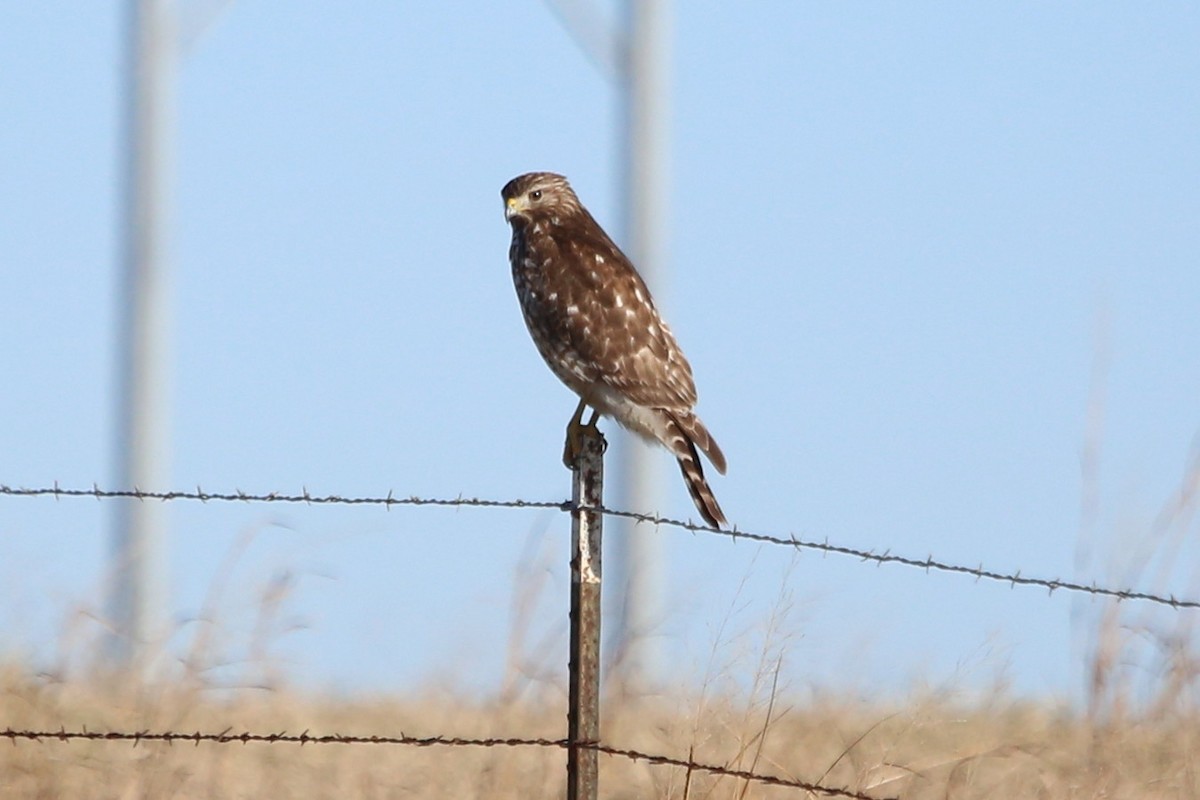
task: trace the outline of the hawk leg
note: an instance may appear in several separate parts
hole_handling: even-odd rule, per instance
[[[569,469],[574,469],[575,462],[582,447],[582,438],[586,435],[584,431],[590,431],[598,434],[596,423],[600,415],[599,411],[593,409],[591,417],[586,424],[582,423],[583,412],[587,406],[586,402],[581,399],[566,429],[566,437],[563,454],[563,463]]]

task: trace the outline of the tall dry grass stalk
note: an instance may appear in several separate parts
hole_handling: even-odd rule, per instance
[[[1195,441],[1180,481],[1150,516],[1105,509],[1102,489],[1109,358],[1109,319],[1102,314],[1098,322],[1081,462],[1081,514],[1076,556],[1076,569],[1107,584],[1140,589],[1162,595],[1194,595],[1200,587],[1200,528],[1196,523],[1200,494],[1200,437]],[[1166,721],[1175,716],[1193,717],[1197,712],[1200,645],[1196,638],[1196,612],[1105,600],[1075,600],[1074,623],[1082,641],[1082,660],[1086,667],[1086,703],[1088,719],[1099,744],[1110,728],[1121,729],[1138,723]],[[1106,747],[1101,747],[1097,760],[1107,757]]]
[[[1200,753],[1200,694],[1200,643],[1196,636],[1197,612],[1105,600],[1074,601],[1073,625],[1082,644],[1081,652],[1085,673],[1085,712],[1079,723],[1087,746],[1082,758],[1092,783],[1107,793],[1110,787],[1123,785],[1140,766],[1149,770],[1160,757],[1164,775],[1138,796],[1198,797],[1195,754]],[[1149,517],[1106,508],[1101,487],[1104,463],[1110,319],[1102,314],[1098,321],[1081,463],[1081,514],[1076,556],[1076,570],[1102,582],[1161,594],[1195,595],[1200,586],[1200,530],[1196,524],[1200,492],[1200,439],[1195,441],[1178,485]],[[1180,768],[1185,778],[1172,779],[1172,763],[1159,746],[1147,747],[1143,736],[1148,733],[1154,738],[1168,735],[1176,752],[1188,754]]]

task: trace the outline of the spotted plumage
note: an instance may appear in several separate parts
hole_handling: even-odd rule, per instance
[[[527,327],[538,349],[554,374],[581,398],[582,403],[649,440],[664,445],[677,459],[691,495],[705,521],[715,526],[725,525],[725,518],[704,476],[697,449],[705,454],[722,475],[727,467],[723,454],[693,410],[697,396],[690,365],[656,309],[649,290],[633,265],[581,204],[565,178],[554,173],[529,173],[513,179],[501,191],[512,233],[509,255],[515,287]]]

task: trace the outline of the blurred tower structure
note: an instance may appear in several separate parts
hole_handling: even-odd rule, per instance
[[[128,55],[125,123],[124,208],[119,323],[118,427],[116,445],[119,489],[166,491],[169,478],[169,269],[166,250],[169,149],[177,43],[175,4],[172,0],[129,0],[127,14]],[[110,581],[110,612],[113,624],[111,653],[116,667],[144,675],[154,648],[166,635],[166,605],[165,504],[158,501],[117,500]]]
[[[667,234],[668,179],[667,174],[669,96],[668,59],[669,20],[666,0],[625,0],[625,69],[622,96],[623,125],[624,239],[628,254],[663,305],[668,267]],[[662,531],[648,524],[621,519],[616,527],[617,573],[622,580],[621,609],[614,640],[621,683],[625,691],[636,694],[656,692],[662,679],[662,630],[665,612],[665,544]],[[664,458],[627,433],[621,440],[617,507],[653,513],[663,508]]]
[[[616,30],[603,24],[602,17],[585,1],[554,0],[553,7],[581,48],[618,84],[621,121],[621,194],[623,198],[623,247],[661,303],[666,294],[668,181],[667,177],[669,96],[668,53],[670,18],[667,0],[623,0],[620,25]],[[662,681],[661,626],[664,620],[664,545],[661,532],[649,525],[613,519],[608,540],[615,545],[616,562],[614,572],[619,587],[614,629],[607,639],[622,690],[632,694],[654,693]],[[663,458],[624,432],[619,441],[620,468],[616,473],[616,506],[634,511],[653,512],[663,507]]]

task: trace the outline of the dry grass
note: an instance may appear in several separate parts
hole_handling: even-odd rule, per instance
[[[702,718],[658,703],[621,702],[606,709],[604,740],[614,745],[713,763],[738,766],[888,796],[911,798],[1043,797],[1200,798],[1200,717],[1170,716],[1098,726],[1079,716],[998,700],[988,706],[957,708],[944,699],[928,698],[894,710],[831,699],[781,712],[783,698],[747,714],[746,698],[709,697]],[[0,782],[4,798],[144,798],[338,797],[384,798],[553,797],[564,792],[564,753],[556,749],[349,745],[235,744],[167,745],[53,740],[0,747]],[[202,690],[159,689],[130,692],[96,683],[60,683],[9,668],[0,673],[0,720],[14,728],[114,730],[242,730],[356,734],[561,737],[566,713],[560,696],[516,703],[468,703],[452,695],[344,700],[281,691],[242,693],[215,699]],[[603,756],[601,778],[605,798],[686,798],[798,797],[804,792],[762,786],[673,767],[659,767]]]

